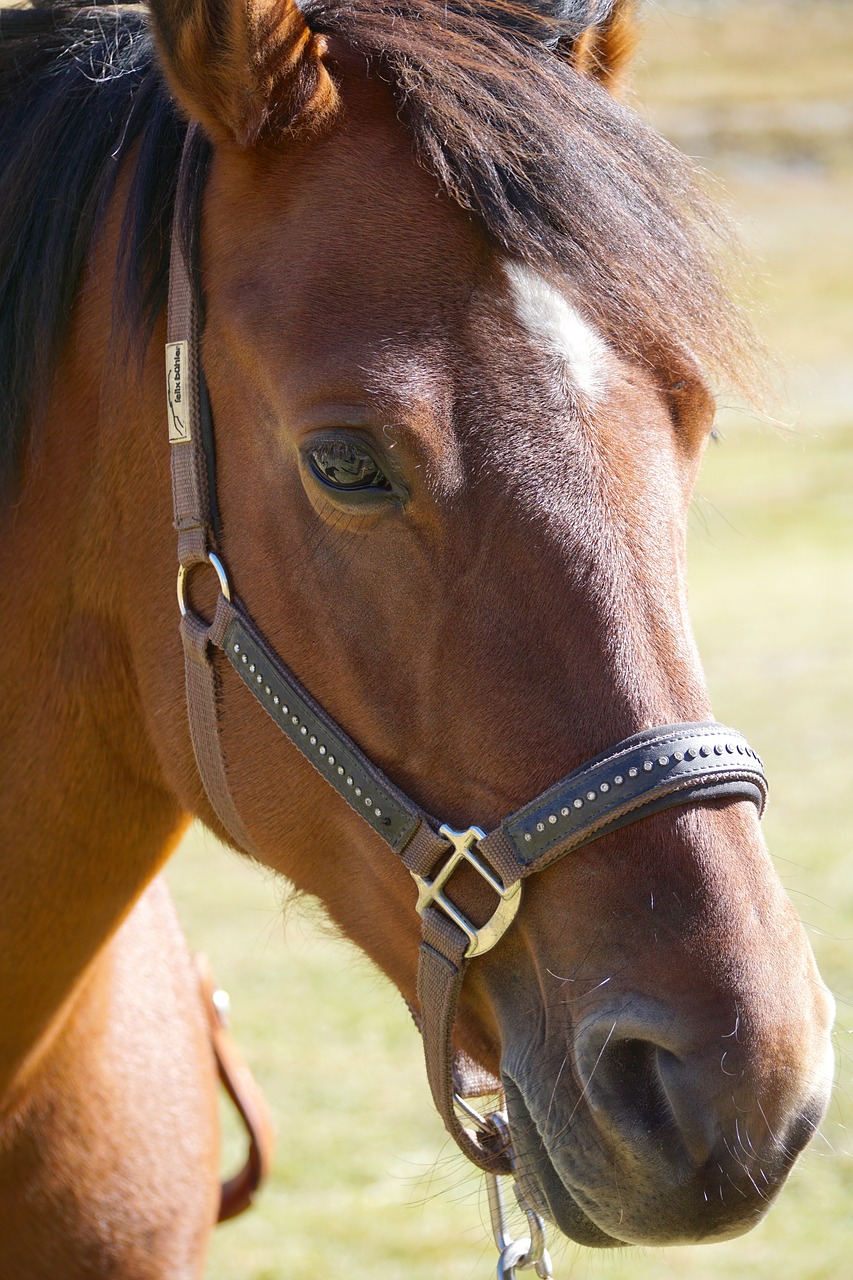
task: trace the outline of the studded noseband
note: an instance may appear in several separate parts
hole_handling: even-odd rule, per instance
[[[402,861],[417,882],[417,909],[422,919],[416,1018],[422,1033],[431,1092],[449,1131],[469,1159],[491,1174],[512,1172],[512,1154],[504,1131],[474,1132],[462,1124],[454,1103],[500,1086],[452,1051],[452,1033],[461,986],[470,960],[496,944],[517,915],[524,879],[604,834],[667,808],[721,799],[748,799],[762,812],[768,792],[761,761],[738,732],[712,722],[669,725],[634,734],[563,778],[486,834],[475,826],[461,833],[435,821],[387,778],[304,688],[257,630],[247,610],[232,594],[217,542],[211,418],[202,368],[196,263],[186,263],[179,233],[185,218],[195,129],[190,129],[184,149],[172,232],[166,361],[175,525],[178,532],[178,587],[190,730],[199,773],[212,808],[238,848],[251,852],[254,847],[230,793],[220,742],[215,651],[219,651],[290,742]],[[447,890],[455,869],[465,860],[496,894],[496,909],[486,925],[476,928],[453,902]],[[220,588],[212,621],[206,622],[188,606],[188,576],[201,564],[215,570]]]

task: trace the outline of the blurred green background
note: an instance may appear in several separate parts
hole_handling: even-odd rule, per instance
[[[780,427],[721,408],[721,442],[709,449],[691,515],[691,587],[693,616],[719,718],[740,727],[765,755],[773,787],[765,830],[783,880],[809,929],[822,970],[839,1003],[836,1095],[831,1115],[764,1224],[742,1240],[704,1248],[598,1254],[559,1244],[554,1251],[558,1279],[837,1280],[853,1275],[853,1171],[851,1042],[853,986],[853,663],[853,3],[739,3],[650,5],[635,87],[640,111],[717,176],[755,265],[747,281],[758,324],[780,361]],[[233,1028],[274,1109],[280,1138],[275,1175],[253,1212],[216,1232],[208,1270],[209,1280],[265,1280],[345,1274],[385,1280],[481,1280],[495,1273],[482,1182],[450,1145],[431,1107],[416,1034],[400,999],[352,948],[334,938],[310,905],[287,902],[287,892],[194,829],[170,868],[170,878],[193,947],[204,950],[233,997]],[[225,1164],[235,1164],[242,1149],[228,1114]]]

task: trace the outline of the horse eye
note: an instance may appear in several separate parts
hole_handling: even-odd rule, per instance
[[[368,490],[390,491],[392,486],[375,461],[367,451],[348,441],[330,441],[321,443],[309,450],[308,456],[311,468],[318,479],[326,485],[337,490],[350,492]]]

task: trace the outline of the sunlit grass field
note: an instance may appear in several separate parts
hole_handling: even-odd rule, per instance
[[[724,409],[721,439],[707,454],[691,518],[691,589],[694,620],[719,718],[741,728],[765,755],[773,789],[765,830],[781,876],[809,928],[823,973],[839,1001],[837,1091],[831,1115],[765,1223],[743,1240],[712,1247],[599,1255],[563,1245],[555,1248],[556,1276],[600,1280],[840,1280],[853,1274],[853,815],[853,92],[853,5],[756,3],[729,6],[657,6],[651,13],[637,89],[644,111],[723,179],[745,240],[761,266],[750,282],[764,332],[779,357],[786,399],[771,408],[790,425],[784,430]],[[355,951],[333,938],[305,904],[286,905],[286,892],[194,829],[169,874],[193,946],[205,950],[232,997],[234,1030],[273,1106],[280,1136],[276,1173],[253,1212],[217,1231],[209,1264],[209,1280],[266,1280],[343,1275],[385,1280],[483,1280],[494,1273],[481,1181],[449,1144],[430,1103],[416,1034],[401,1000]],[[234,1130],[229,1126],[225,1163],[238,1159]]]

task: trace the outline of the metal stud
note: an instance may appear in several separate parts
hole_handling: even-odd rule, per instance
[[[561,816],[565,817],[569,816],[570,811],[568,807],[563,807],[561,810]]]
[[[264,690],[266,695],[269,696],[271,695],[271,689],[269,685],[266,685]]]
[[[662,756],[658,758],[658,763],[661,767],[665,767],[669,762],[669,756]]]
[[[624,777],[621,775],[616,775],[614,779],[614,784],[618,786],[623,785],[624,781]]]
[[[549,815],[548,820],[548,824],[555,825],[557,821],[556,815]]]
[[[586,795],[586,799],[589,801],[594,801],[597,797],[597,793],[593,790],[589,790]]]
[[[297,725],[299,724],[299,718],[297,715],[293,715],[292,717],[291,715],[291,720],[292,724]]]
[[[608,783],[605,782],[600,785],[599,789],[602,794],[609,792],[610,786]]]
[[[527,842],[531,842],[532,838],[531,834],[529,832],[524,834],[524,840]]]
[[[353,777],[348,775],[346,778],[346,783],[349,787],[353,785]]]
[[[699,753],[696,748],[692,747],[687,750],[687,757],[691,760],[695,760]]]
[[[371,798],[369,797],[365,797],[365,804],[368,808],[373,806],[373,802]]]
[[[319,754],[324,755],[327,753],[327,749],[325,745],[320,745],[319,750]]]
[[[382,812],[379,808],[375,808],[375,816],[378,818],[382,816]]]
[[[583,800],[580,798],[576,798],[573,803],[575,809],[581,809],[583,806]]]
[[[240,645],[235,643],[233,646],[233,652],[238,653],[240,652]]]
[[[275,706],[279,706],[280,700],[279,696],[277,695],[273,695],[273,701]]]
[[[539,833],[543,832],[545,828],[544,823],[541,822],[536,824],[536,829]]]
[[[643,765],[644,771],[648,772],[652,771],[653,767],[653,763],[650,761],[645,761]]]
[[[355,788],[355,792],[356,796],[360,797],[362,794],[362,790],[360,787],[356,786]]]
[[[307,727],[303,725],[300,729],[300,731],[301,735],[306,736],[308,732]]]
[[[248,658],[246,654],[243,654],[242,659],[241,659],[244,664],[248,663]]]
[[[328,762],[330,766],[334,766],[336,762],[336,757],[331,753],[328,758]]]
[[[636,778],[638,774],[638,769],[635,767],[631,767],[628,772],[629,778]]]
[[[249,669],[250,673],[254,673],[256,669],[256,667],[254,663],[253,663],[249,665]]]
[[[681,752],[675,752],[672,757],[673,761],[678,762],[678,763],[682,762],[684,758],[684,754]]]
[[[700,754],[704,757],[708,757],[711,753],[711,748],[706,745],[702,745],[700,749]]]
[[[256,676],[256,683],[260,685],[263,683],[263,678],[260,674]]]
[[[287,704],[283,704],[281,710],[283,715],[287,716],[289,712],[289,708]]]
[[[344,776],[345,770],[342,766],[338,766],[337,771],[337,772],[340,776]]]
[[[317,744],[317,740],[316,735],[311,735],[309,739],[310,744],[313,746]]]

